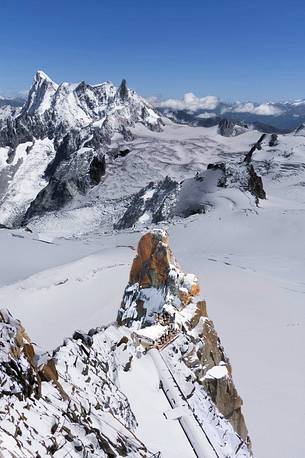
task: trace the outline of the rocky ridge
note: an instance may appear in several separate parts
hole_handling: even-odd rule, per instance
[[[260,199],[266,199],[266,195],[261,177],[257,174],[251,162],[242,161],[238,163],[230,162],[221,162],[208,165],[207,169],[197,173],[193,178],[189,178],[179,183],[168,176],[160,182],[152,182],[138,192],[129,203],[125,212],[114,226],[115,229],[124,229],[139,225],[157,224],[162,221],[169,221],[175,218],[186,218],[195,214],[205,213],[217,207],[218,200],[222,198],[231,198],[230,190],[242,194],[247,195],[254,211],[259,204]]]
[[[120,456],[145,457],[151,455],[134,434],[137,423],[126,397],[115,385],[115,373],[117,369],[114,356],[109,356],[114,350],[116,344],[110,329],[94,330],[94,334],[85,340],[82,334],[76,333],[73,339],[68,339],[51,355],[37,353],[34,345],[26,334],[20,322],[13,319],[7,311],[2,309],[1,314],[0,328],[2,347],[0,377],[1,381],[0,396],[1,423],[0,432],[0,452],[2,457],[42,457],[47,456],[62,457],[66,456],[99,457],[113,457]],[[114,336],[118,338],[117,331]]]
[[[207,413],[204,408],[207,398],[214,415],[219,421],[219,428],[225,443],[232,434],[227,428],[226,419],[230,422],[235,432],[240,438],[235,453],[226,456],[238,456],[238,452],[247,455],[251,450],[251,445],[243,415],[241,411],[242,401],[233,383],[231,365],[225,353],[212,321],[208,317],[205,300],[195,301],[200,292],[199,280],[192,274],[184,274],[169,247],[168,236],[165,231],[159,230],[144,235],[139,242],[137,255],[132,264],[129,282],[126,288],[118,315],[118,323],[133,329],[140,340],[151,339],[151,345],[161,349],[170,370],[179,381],[179,385],[194,414],[207,429],[206,420]]]
[[[0,329],[2,346],[0,376],[1,381],[0,412],[1,419],[0,438],[0,450],[3,457],[24,456],[42,457],[49,455],[59,458],[66,456],[101,457],[129,456],[136,457],[152,457],[158,452],[142,441],[138,433],[138,420],[133,411],[133,405],[124,393],[125,389],[123,373],[129,374],[136,392],[138,388],[135,368],[150,358],[150,349],[159,351],[169,371],[177,382],[185,403],[201,434],[209,439],[213,456],[224,457],[230,456],[247,457],[251,455],[251,446],[241,409],[242,402],[233,384],[231,365],[223,350],[212,321],[208,318],[205,301],[195,301],[201,289],[195,275],[183,273],[168,245],[168,235],[163,231],[154,231],[143,236],[139,242],[138,253],[133,262],[129,279],[118,314],[118,325],[92,329],[88,333],[77,331],[58,348],[51,353],[41,353],[38,347],[30,340],[20,322],[16,320],[3,308],[0,314]]]

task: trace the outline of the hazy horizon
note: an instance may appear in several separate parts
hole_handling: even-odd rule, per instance
[[[118,87],[123,78],[127,80],[128,87],[133,89],[145,98],[162,102],[163,101],[167,101],[172,99],[178,101],[183,101],[184,98],[190,94],[195,96],[199,100],[203,98],[212,97],[218,98],[221,102],[228,103],[233,103],[240,102],[244,103],[249,102],[257,103],[261,104],[269,102],[273,103],[292,102],[298,100],[305,99],[305,94],[295,98],[279,99],[275,100],[270,98],[264,99],[253,99],[250,97],[235,99],[228,94],[226,97],[221,97],[217,94],[205,93],[201,91],[195,93],[191,87],[189,91],[181,93],[176,96],[168,96],[160,91],[154,94],[144,94],[137,90],[129,81],[128,77],[124,76],[119,80],[114,81],[109,78],[93,81],[87,81],[83,79],[76,81],[72,79],[71,81],[63,80],[62,81],[52,77],[45,69],[37,69],[30,77],[29,84],[27,88],[11,91],[3,91],[0,86],[0,97],[10,99],[26,99],[29,91],[34,81],[34,78],[36,71],[41,70],[45,72],[53,81],[59,84],[66,82],[74,84],[80,83],[81,81],[85,81],[89,84],[94,85],[108,81],[110,81]]]

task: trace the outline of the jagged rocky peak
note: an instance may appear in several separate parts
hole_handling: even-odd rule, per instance
[[[144,235],[139,241],[137,255],[133,262],[130,273],[129,283],[125,291],[121,307],[118,313],[118,324],[130,327],[142,327],[155,324],[156,314],[168,309],[173,315],[176,309],[181,309],[184,303],[189,301],[189,297],[199,293],[199,288],[198,281],[195,276],[182,273],[169,247],[168,240],[168,234],[163,230],[155,230]]]
[[[35,75],[34,80],[34,82],[38,84],[38,86],[40,86],[46,82],[50,84],[56,88],[58,87],[58,85],[52,81],[52,80],[44,71],[40,70],[38,70]]]
[[[145,100],[140,97],[133,91],[129,90],[125,79],[123,79],[119,87],[115,88],[112,83],[108,82],[96,85],[91,85],[83,81],[78,84],[73,84],[65,82],[59,85],[55,83],[42,71],[38,71],[34,77],[34,81],[29,93],[28,99],[20,115],[43,116],[44,121],[50,123],[53,127],[52,136],[57,128],[70,127],[76,127],[81,128],[87,126],[95,121],[108,119],[106,124],[111,125],[124,122],[131,124],[138,122],[145,122],[148,127],[155,124],[159,126],[158,116]],[[126,110],[126,104],[129,110]]]
[[[160,131],[163,125],[162,117],[141,97],[127,87],[125,79],[117,89],[110,81],[96,85],[91,85],[83,81],[79,84],[63,83],[57,85],[43,71],[37,71],[26,102],[18,116],[0,130],[0,145],[14,147],[21,143],[35,139],[54,138],[57,144],[64,137],[69,130],[74,129],[78,130],[92,127],[103,131],[110,137],[116,132],[126,131],[129,135],[128,129],[138,123],[143,124],[150,129]]]
[[[21,112],[21,116],[23,114],[33,115],[36,114],[41,115],[52,106],[51,105],[52,99],[58,89],[58,85],[49,78],[47,74],[40,70],[36,72],[34,79],[33,84],[29,92],[28,99]]]
[[[126,100],[128,99],[128,90],[127,83],[126,79],[123,79],[119,87],[118,92],[120,96],[121,100],[125,101]]]
[[[199,281],[195,275],[184,273],[175,258],[169,246],[169,239],[166,231],[157,229],[144,235],[139,242],[136,256],[133,261],[129,279],[117,317],[118,324],[127,326],[132,329],[139,342],[150,348],[155,347],[159,349],[172,372],[182,379],[180,388],[188,379],[191,385],[183,388],[194,410],[198,409],[198,398],[204,391],[213,403],[211,409],[216,408],[215,416],[222,415],[231,425],[240,440],[238,448],[246,457],[251,453],[251,444],[241,408],[242,402],[233,382],[231,364],[225,353],[212,321],[208,317],[205,300],[196,300],[200,293]]]
[[[162,118],[144,99],[128,88],[124,79],[118,89],[108,82],[98,85],[90,85],[83,81],[79,84],[61,83],[59,86],[40,70],[36,75],[26,103],[18,116],[7,120],[4,124],[0,123],[0,147],[4,147],[6,157],[0,166],[2,179],[1,194],[5,200],[0,202],[0,219],[3,224],[17,225],[35,216],[40,216],[45,212],[59,210],[73,200],[83,196],[94,186],[99,184],[106,168],[105,154],[114,137],[124,142],[133,138],[132,128],[140,124],[151,130],[161,131],[164,124]],[[24,149],[26,153],[22,160],[17,160],[18,155]],[[24,194],[19,191],[24,187],[31,190]]]

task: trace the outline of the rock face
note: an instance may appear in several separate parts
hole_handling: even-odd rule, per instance
[[[6,123],[8,119],[11,119],[15,117],[19,114],[24,103],[24,100],[19,98],[5,98],[0,96],[0,129],[5,126]]]
[[[121,306],[119,310],[117,320],[119,325],[125,325],[141,333],[141,329],[145,328],[145,336],[155,335],[156,328],[160,329],[160,323],[165,326],[169,321],[174,337],[169,337],[167,329],[167,341],[166,348],[162,350],[163,356],[172,372],[180,381],[180,387],[197,415],[204,421],[206,413],[200,410],[200,397],[208,396],[218,419],[220,414],[231,423],[234,430],[241,439],[239,446],[243,451],[252,449],[243,415],[241,411],[242,401],[237,392],[232,379],[232,369],[213,324],[207,314],[205,301],[195,301],[200,292],[198,280],[194,275],[183,273],[173,255],[168,243],[168,234],[161,229],[144,235],[139,242],[138,251],[131,268],[129,282],[125,290]],[[164,344],[164,339],[154,344],[162,348]]]
[[[224,118],[225,119],[221,119],[218,125],[218,133],[223,136],[226,137],[231,137],[239,135],[247,131],[248,128],[246,124],[235,122],[235,121]]]
[[[183,304],[189,301],[191,297],[199,293],[199,288],[198,281],[195,276],[191,275],[183,274],[179,269],[172,253],[168,245],[168,236],[166,232],[162,230],[152,232],[148,233],[141,238],[138,247],[138,253],[133,262],[130,274],[129,283],[125,291],[121,307],[118,313],[118,324],[130,327],[142,327],[155,323],[155,315],[162,312],[166,301],[169,306],[181,308]]]
[[[205,307],[199,302],[195,313],[193,322],[190,323],[190,329],[195,330],[198,337],[204,341],[204,346],[198,349],[196,353],[192,352],[184,358],[185,363],[194,370],[196,376],[202,383],[221,413],[230,421],[234,429],[245,441],[249,442],[248,433],[242,412],[241,413],[242,400],[238,394],[232,379],[232,370],[230,362],[225,354],[216,331],[213,323],[208,317]],[[220,376],[218,374],[220,368]]]
[[[8,310],[0,309],[0,334],[2,345],[0,378],[1,376],[1,386],[0,393],[3,395],[14,395],[22,401],[27,398],[33,397],[37,399],[41,398],[41,385],[43,381],[51,381],[58,390],[60,395],[64,399],[68,398],[58,380],[58,374],[56,369],[54,360],[50,355],[46,354],[41,358],[36,353],[35,346],[31,341],[21,323],[12,317]]]
[[[250,193],[248,201],[253,201],[253,207],[258,206],[260,199],[265,199],[266,195],[261,177],[257,174],[252,163],[243,162],[238,163],[224,162],[207,165],[207,169],[199,172],[192,178],[187,179],[179,183],[168,177],[157,183],[151,182],[147,187],[143,188],[134,196],[123,215],[114,226],[115,229],[124,229],[139,225],[157,224],[161,221],[169,221],[175,217],[186,218],[195,214],[205,213],[217,208],[222,197],[232,200],[236,197],[236,192],[241,195],[246,193]],[[232,189],[235,195],[231,195]]]
[[[175,214],[176,199],[180,189],[180,184],[169,177],[166,177],[165,179],[159,182],[150,182],[147,186],[143,188],[134,196],[125,212],[114,226],[115,229],[123,229],[131,227],[138,223],[145,224],[156,223],[173,218]]]
[[[33,395],[39,398],[40,394],[41,382],[35,360],[35,353],[33,345],[20,322],[14,319],[7,310],[1,308],[0,315],[0,331],[2,347],[1,356],[1,392],[3,395],[12,393],[21,398]]]
[[[0,313],[1,361],[0,370],[0,419],[1,425],[0,434],[1,456],[10,457],[20,456],[29,457],[40,457],[51,456],[62,458],[66,455],[84,457],[149,457],[147,449],[143,443],[137,439],[134,433],[137,423],[126,396],[115,386],[117,366],[115,362],[114,353],[116,346],[114,329],[100,329],[90,332],[90,339],[78,331],[72,339],[68,339],[50,357],[45,354],[39,354],[19,321],[15,320],[7,311],[2,309]]]

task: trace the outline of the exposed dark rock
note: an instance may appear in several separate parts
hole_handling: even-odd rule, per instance
[[[126,101],[128,98],[128,91],[126,79],[123,79],[119,87],[118,92],[122,101]]]
[[[65,135],[61,142],[58,145],[58,141],[56,138],[54,145],[56,150],[56,154],[53,160],[47,167],[45,171],[45,176],[47,179],[53,177],[59,165],[64,161],[68,161],[74,151],[75,152],[79,147],[80,141],[80,137],[79,132],[75,130],[71,130],[67,135]]]
[[[115,229],[122,229],[131,227],[137,223],[142,216],[146,222],[157,223],[174,216],[175,200],[175,196],[180,184],[168,177],[158,183],[151,182],[144,188],[139,191],[134,197],[123,216],[121,218],[114,226]]]
[[[91,347],[93,343],[93,337],[90,335],[82,331],[75,331],[72,338],[76,340],[81,340],[86,346]]]
[[[189,178],[179,183],[167,176],[164,180],[156,183],[152,182],[138,192],[129,203],[125,212],[114,226],[115,229],[124,229],[132,227],[138,224],[147,225],[151,223],[156,224],[162,221],[168,221],[176,217],[186,218],[195,214],[205,213],[210,210],[215,206],[215,198],[218,188],[236,188],[243,192],[249,191],[254,197],[257,206],[260,199],[266,199],[266,194],[263,187],[262,177],[258,176],[252,164],[243,162],[239,163],[227,163],[221,162],[208,165],[206,170],[197,173],[194,178]]]
[[[225,137],[230,137],[239,135],[243,133],[248,129],[247,125],[246,125],[242,123],[238,123],[237,121],[231,120],[224,118],[225,119],[221,119],[218,125],[218,133],[221,135]]]
[[[258,141],[252,146],[249,152],[245,155],[244,162],[248,164],[252,161],[252,157],[255,150],[261,150],[262,146],[261,145],[262,141],[265,139],[266,135],[267,134],[262,134]]]
[[[0,229],[11,229],[11,228],[4,224],[1,224],[0,222]]]
[[[271,137],[269,141],[269,145],[270,147],[277,146],[278,144],[278,135],[273,133],[272,132]]]
[[[91,180],[92,185],[96,185],[100,183],[101,179],[102,176],[105,175],[106,171],[106,164],[105,157],[104,154],[100,160],[96,155],[93,159],[90,164],[89,172]]]
[[[130,150],[126,148],[127,149],[121,150],[120,150],[118,154],[120,157],[124,157],[128,155],[130,152]]]
[[[248,189],[255,198],[256,202],[257,206],[259,202],[259,199],[266,199],[266,194],[263,186],[263,182],[261,177],[257,175],[257,174],[252,164],[251,163],[248,167],[249,176],[248,183]]]
[[[71,190],[74,188],[74,183],[70,183],[66,181],[60,181],[55,178],[51,178],[48,186],[41,190],[36,197],[34,201],[32,201],[23,218],[22,223],[23,225],[27,223],[32,217],[41,215],[45,212],[57,210],[61,208],[73,199],[74,194],[76,193]]]

